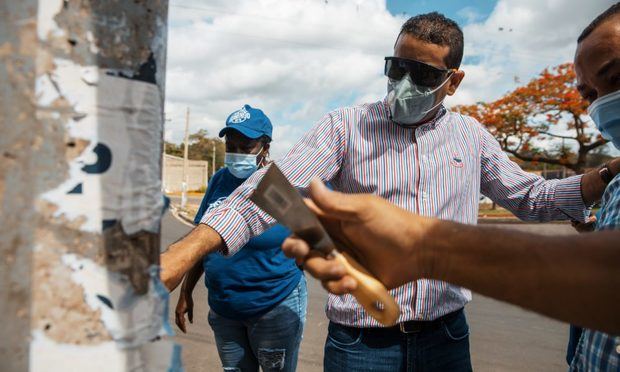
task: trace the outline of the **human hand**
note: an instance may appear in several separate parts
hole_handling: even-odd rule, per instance
[[[313,180],[310,186],[310,199],[305,202],[318,217],[340,250],[349,254],[390,289],[412,280],[426,275],[426,268],[433,266],[424,244],[425,234],[437,221],[410,213],[375,195],[363,194],[345,194],[328,190],[319,180]],[[356,287],[356,281],[346,274],[344,267],[335,260],[323,257],[319,252],[311,251],[307,243],[298,237],[292,236],[284,242],[282,248],[286,255],[295,258],[313,276],[320,280],[327,290],[336,294],[351,293]]]
[[[193,307],[194,305],[191,291],[182,287],[176,307],[175,312],[175,323],[183,333],[187,333],[186,328],[185,318],[185,314],[187,314],[187,317],[190,323],[193,323]]]
[[[572,226],[577,232],[582,233],[593,232],[596,226],[596,220],[597,222],[596,216],[590,216],[586,222],[571,221]]]

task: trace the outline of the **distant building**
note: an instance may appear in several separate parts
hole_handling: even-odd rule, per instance
[[[166,192],[178,192],[182,191],[183,173],[183,158],[165,154],[164,157],[163,187]],[[207,161],[199,160],[188,160],[187,179],[187,191],[191,191],[204,190],[208,184],[209,176],[209,164]]]

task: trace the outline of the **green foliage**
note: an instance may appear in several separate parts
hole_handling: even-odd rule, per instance
[[[208,131],[204,129],[201,129],[196,132],[189,135],[188,159],[193,160],[201,160],[208,161],[211,167],[213,156],[213,151],[214,145],[216,154],[215,159],[215,165],[216,171],[224,166],[225,143],[218,137],[208,137]],[[166,142],[166,153],[174,156],[183,157],[184,153],[184,147],[183,143],[177,144]]]
[[[169,155],[180,157],[183,157],[183,150],[182,146],[166,141],[165,142],[165,153]]]

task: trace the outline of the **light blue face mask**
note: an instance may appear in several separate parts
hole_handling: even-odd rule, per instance
[[[588,107],[588,113],[595,123],[601,133],[602,137],[612,142],[617,149],[620,149],[620,90],[598,98]]]
[[[443,100],[435,105],[435,93],[442,88],[450,78],[450,74],[442,84],[435,88],[424,87],[415,84],[408,73],[400,80],[388,79],[388,94],[387,99],[392,121],[404,127],[413,126],[420,122],[430,112],[443,103]]]
[[[225,166],[228,168],[232,175],[236,177],[236,178],[245,179],[249,177],[258,169],[257,158],[263,149],[262,147],[258,154],[251,154],[233,153],[225,152]]]

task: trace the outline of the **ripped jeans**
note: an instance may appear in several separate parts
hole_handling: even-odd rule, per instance
[[[263,372],[280,371],[296,371],[298,353],[306,317],[307,297],[306,278],[302,276],[298,285],[282,302],[265,314],[243,320],[234,320],[223,317],[210,310],[208,320],[214,332],[219,356],[222,362],[224,371],[258,371],[260,367]]]

